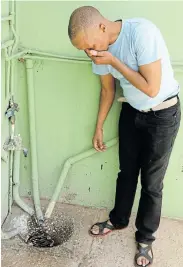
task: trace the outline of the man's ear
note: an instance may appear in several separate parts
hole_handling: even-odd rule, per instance
[[[104,33],[106,30],[106,26],[102,23],[101,22],[99,26],[100,28]]]

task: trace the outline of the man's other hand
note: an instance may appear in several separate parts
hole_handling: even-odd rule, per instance
[[[104,152],[106,149],[106,147],[104,143],[103,142],[103,130],[101,129],[96,129],[95,134],[93,138],[93,145],[95,149],[99,152]]]

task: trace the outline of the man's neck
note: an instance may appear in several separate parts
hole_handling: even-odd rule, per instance
[[[119,21],[111,22],[109,24],[109,45],[113,44],[117,39],[121,31],[122,27],[122,22],[120,19]]]

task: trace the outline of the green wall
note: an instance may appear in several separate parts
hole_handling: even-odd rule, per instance
[[[39,175],[42,198],[50,198],[60,174],[64,161],[69,157],[91,148],[91,142],[94,131],[98,107],[100,87],[98,77],[92,74],[90,65],[35,60],[34,67],[36,114]],[[140,17],[145,17],[155,22],[160,28],[166,40],[171,55],[171,59],[175,61],[183,61],[182,49],[183,45],[183,37],[181,33],[183,3],[161,2],[101,2],[97,1],[71,2],[21,2],[16,3],[17,23],[17,29],[20,39],[20,47],[26,47],[64,55],[84,57],[84,53],[72,47],[67,36],[67,27],[69,16],[74,9],[86,3],[99,8],[103,14],[112,20],[121,18]],[[60,200],[68,203],[110,208],[113,206],[115,190],[115,182],[118,170],[117,146],[104,153],[99,153],[74,165],[69,172]],[[176,141],[168,171],[165,180],[163,215],[183,218],[183,210],[181,204],[183,200],[182,194],[183,182],[183,144],[181,138],[183,134],[183,125]],[[30,147],[28,130],[29,126],[27,104],[27,93],[25,64],[17,61],[16,68],[16,80],[15,84],[16,98],[20,106],[20,111],[18,115],[18,128],[24,141],[25,146]],[[105,141],[117,136],[117,126],[120,109],[120,105],[116,100],[106,122],[104,131]],[[30,168],[31,170],[30,156],[26,158],[21,157],[21,195],[26,196],[31,195]],[[175,66],[175,76],[183,86],[183,74]],[[134,208],[136,210],[139,196],[138,192]],[[119,88],[116,95],[123,94]]]

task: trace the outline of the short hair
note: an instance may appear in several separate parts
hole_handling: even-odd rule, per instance
[[[78,8],[71,14],[68,27],[68,34],[70,39],[72,40],[76,37],[79,32],[84,31],[88,28],[92,26],[96,25],[98,19],[103,17],[102,16],[101,13],[95,8],[91,6],[85,6]]]

